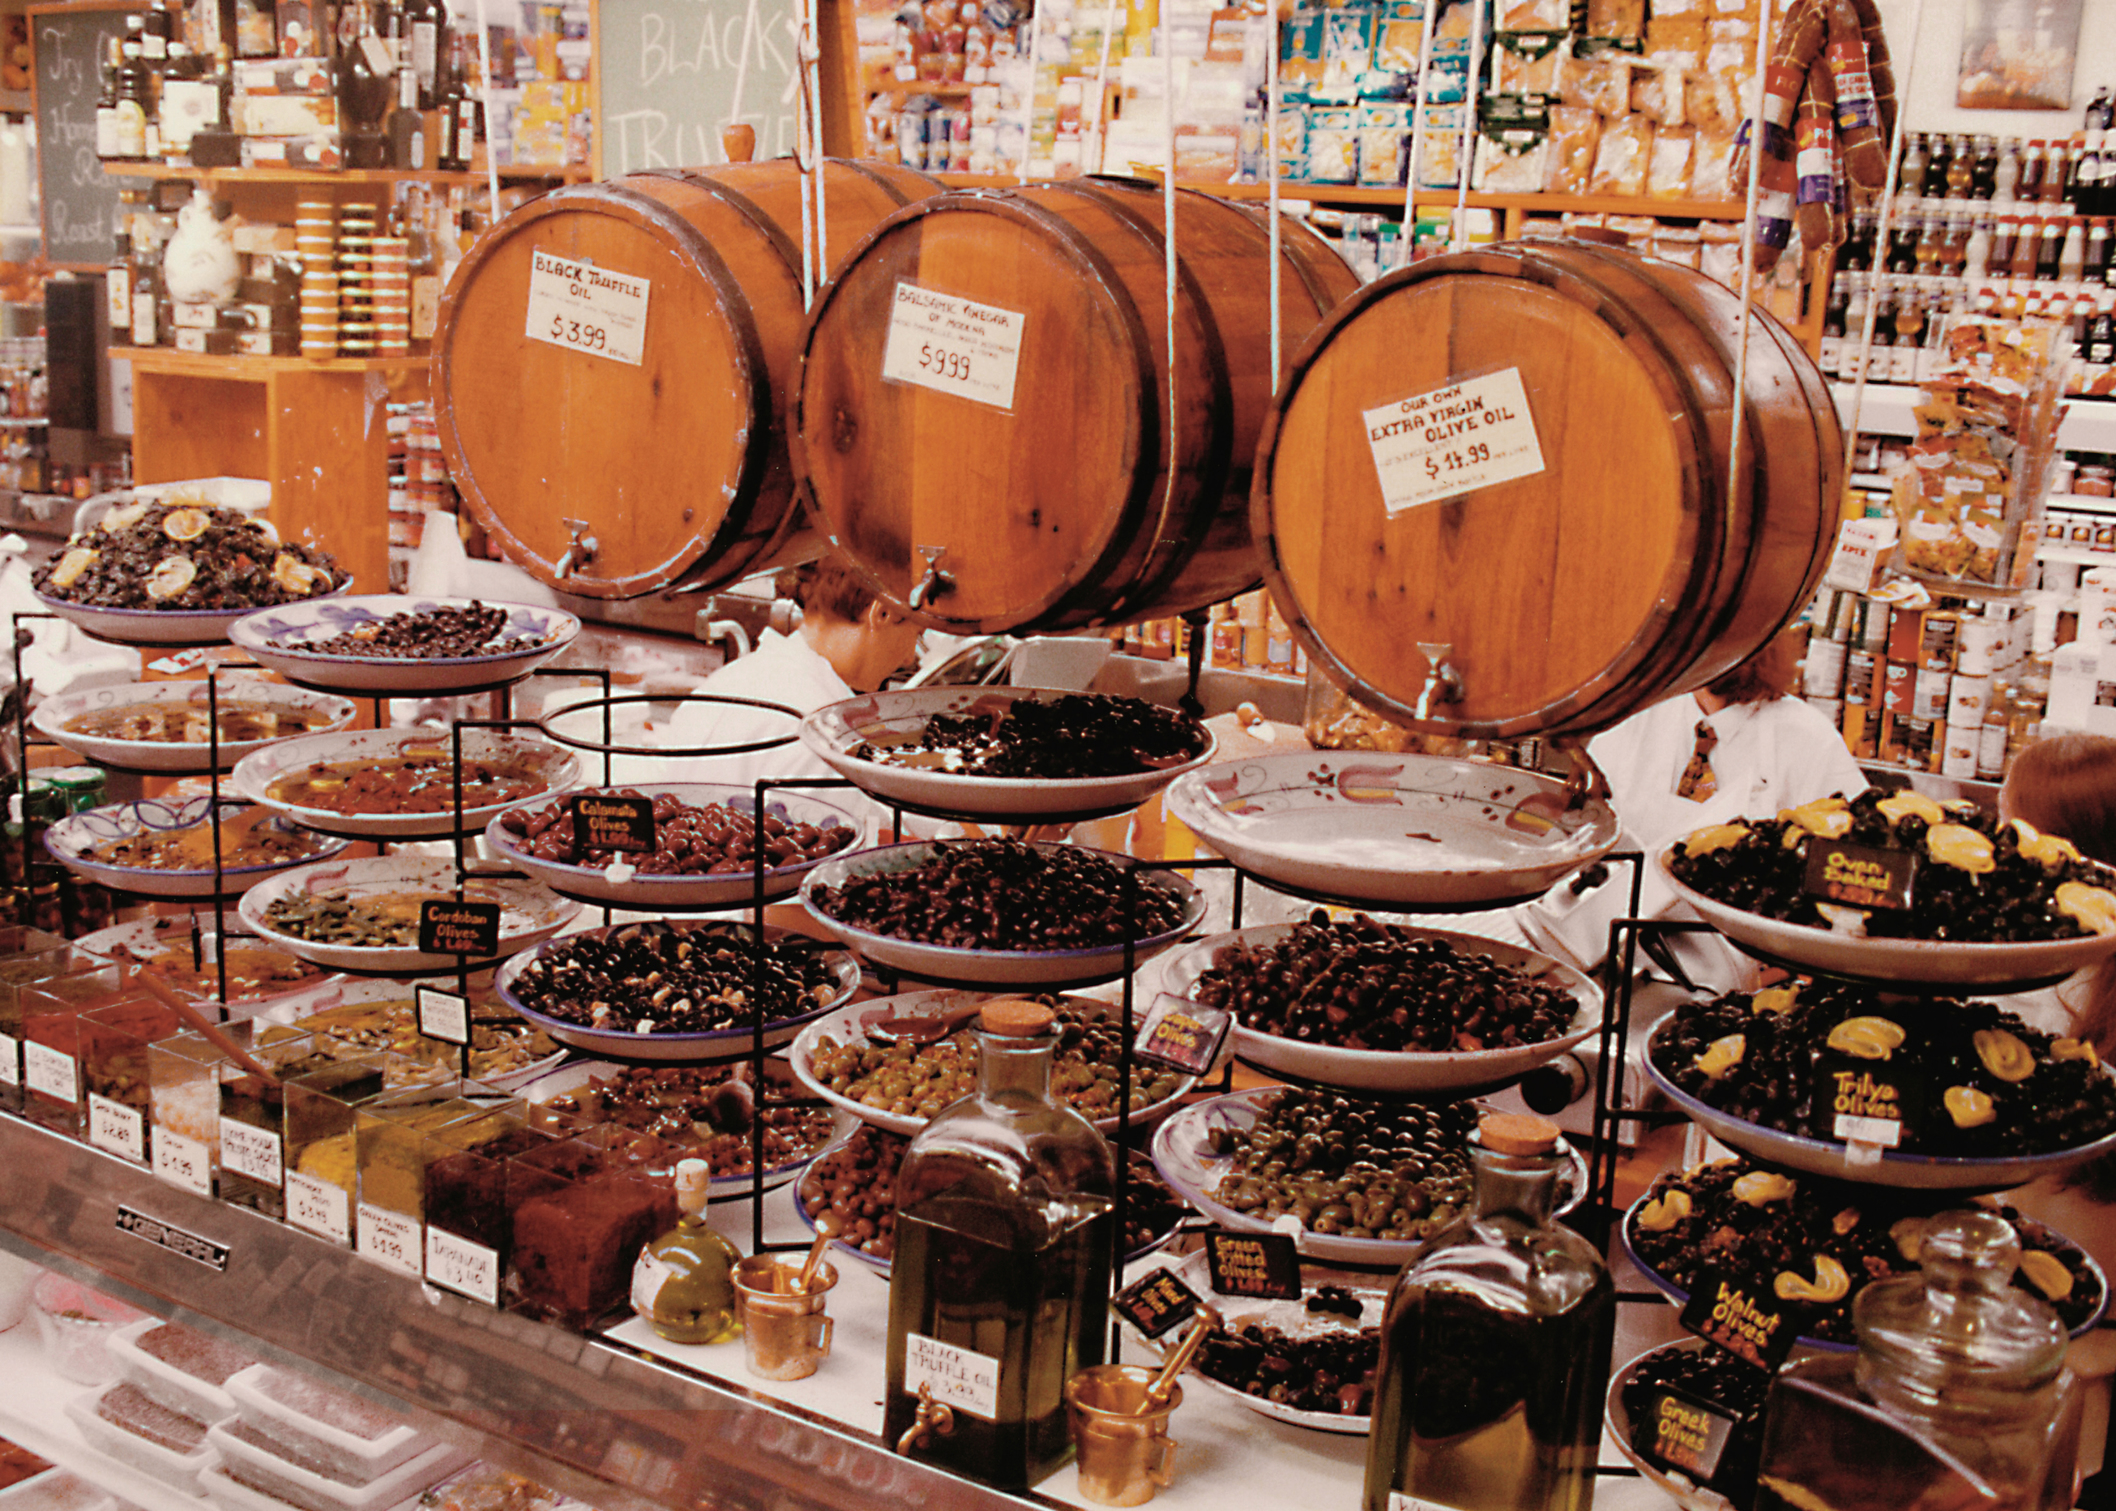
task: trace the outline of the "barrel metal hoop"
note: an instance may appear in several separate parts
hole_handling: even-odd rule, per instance
[[[775,219],[767,214],[748,196],[709,175],[686,169],[656,169],[648,170],[653,176],[677,182],[719,199],[752,223],[798,278],[802,252]]]
[[[915,201],[903,191],[898,179],[881,171],[873,164],[858,158],[828,159],[837,166],[868,180],[888,194],[899,208]],[[945,192],[947,186],[939,179],[922,171],[899,166],[895,171],[932,185],[936,190]]]

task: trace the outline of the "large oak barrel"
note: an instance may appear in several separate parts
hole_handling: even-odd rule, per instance
[[[459,267],[443,300],[431,385],[446,463],[470,510],[520,564],[548,585],[589,597],[629,598],[678,584],[708,588],[803,554],[803,530],[786,454],[787,405],[803,324],[801,178],[792,160],[784,160],[655,172],[556,191],[527,203],[479,240]],[[941,191],[937,180],[886,164],[829,160],[823,168],[827,258],[840,260],[874,224],[912,200]],[[622,323],[603,324],[592,281],[567,277],[586,268],[608,278],[621,321],[644,279],[644,325],[633,351]],[[568,290],[589,284],[586,311]]]
[[[1256,464],[1251,513],[1268,586],[1313,659],[1364,702],[1405,723],[1434,732],[1484,737],[1600,730],[1655,701],[1702,686],[1755,652],[1809,602],[1827,561],[1841,498],[1841,433],[1825,380],[1794,338],[1758,308],[1751,318],[1741,470],[1729,483],[1741,309],[1735,293],[1693,271],[1601,245],[1569,241],[1513,244],[1425,261],[1363,288],[1308,339],[1271,414]]]
[[[1247,511],[1248,472],[1272,387],[1268,226],[1234,205],[1191,190],[1176,195],[1176,321],[1170,346],[1163,192],[1127,181],[1088,179],[1011,191],[954,193],[921,201],[884,222],[844,264],[811,315],[798,398],[793,457],[814,519],[878,591],[931,625],[960,632],[1055,631],[1161,616],[1228,598],[1258,581]],[[1280,307],[1286,357],[1329,308],[1357,288],[1355,276],[1312,231],[1283,220]]]

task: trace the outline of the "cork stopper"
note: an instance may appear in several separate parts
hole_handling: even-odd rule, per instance
[[[675,1168],[675,1183],[679,1209],[686,1214],[698,1215],[705,1209],[709,1193],[710,1167],[706,1160],[694,1158],[687,1158],[678,1162]]]
[[[1551,1154],[1557,1146],[1561,1130],[1549,1120],[1525,1114],[1490,1113],[1483,1116],[1479,1125],[1479,1140],[1482,1147],[1497,1154],[1512,1156],[1534,1156]]]
[[[1047,1033],[1055,1019],[1055,1012],[1045,1005],[1023,999],[1001,999],[984,1004],[980,1011],[979,1027],[985,1032],[997,1036],[1015,1038],[1035,1037]]]

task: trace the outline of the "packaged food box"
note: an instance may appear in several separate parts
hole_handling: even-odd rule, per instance
[[[280,1456],[297,1466],[353,1485],[371,1482],[432,1448],[435,1443],[389,1412],[360,1399],[317,1384],[301,1376],[260,1364],[236,1374],[225,1383],[243,1421],[279,1445]]]
[[[172,1410],[206,1422],[220,1421],[236,1414],[237,1405],[225,1387],[229,1377],[259,1362],[251,1354],[194,1330],[149,1317],[122,1329],[111,1336],[109,1346],[125,1377],[151,1399]]]
[[[49,1468],[42,1472],[0,1490],[0,1511],[119,1511],[123,1503],[100,1487],[67,1470]]]
[[[130,1382],[120,1381],[90,1396],[67,1401],[65,1410],[90,1446],[140,1472],[188,1494],[201,1494],[198,1476],[213,1461],[205,1424],[154,1402]]]

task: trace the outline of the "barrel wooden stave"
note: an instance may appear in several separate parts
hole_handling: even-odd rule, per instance
[[[557,190],[517,210],[475,246],[450,284],[435,345],[433,384],[444,455],[472,513],[533,576],[564,591],[604,598],[632,597],[676,585],[713,586],[820,546],[819,536],[805,546],[784,439],[787,394],[803,324],[798,173],[785,161],[700,171],[636,174],[614,182]],[[652,281],[642,362],[635,366],[526,339],[523,330],[532,250],[578,258]],[[863,231],[913,195],[938,192],[938,184],[901,170],[889,175],[830,163],[825,198],[837,250],[848,251]],[[560,574],[575,539],[566,518],[585,520],[598,550]]]

